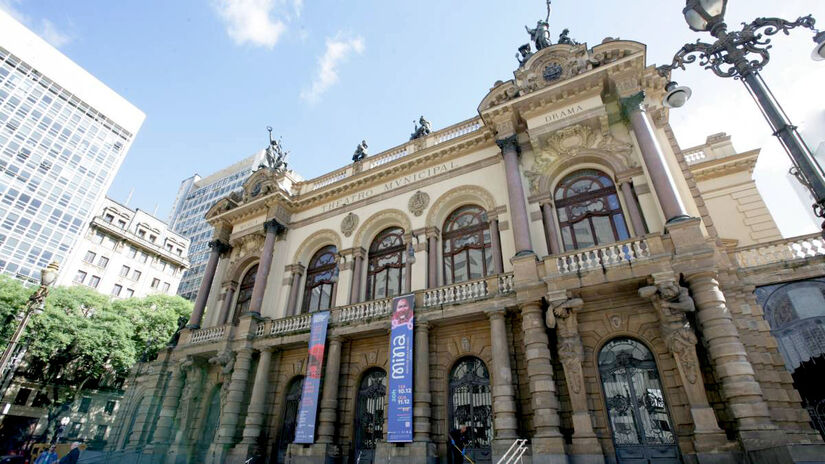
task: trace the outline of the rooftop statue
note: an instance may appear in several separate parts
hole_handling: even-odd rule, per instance
[[[357,147],[352,158],[355,163],[362,160],[369,155],[367,151],[368,146],[365,140],[362,140],[360,144]]]
[[[412,140],[429,135],[432,131],[430,122],[424,118],[423,114],[417,123],[414,120],[414,132],[410,135],[410,140]]]
[[[539,20],[535,29],[530,29],[527,25],[525,28],[535,45],[536,50],[539,51],[551,45],[549,34],[549,24],[547,21]]]
[[[272,127],[268,126],[267,129],[269,133],[269,137],[270,141],[268,146],[265,151],[265,164],[262,163],[258,168],[266,168],[277,172],[286,170],[287,164],[285,160],[289,152],[285,151],[280,142],[273,139],[272,134]]]
[[[525,62],[533,55],[530,43],[526,43],[519,47],[518,52],[520,52],[515,55],[521,67]]]
[[[574,45],[578,45],[579,43],[569,37],[569,29],[565,28],[559,36],[557,43],[560,44]]]

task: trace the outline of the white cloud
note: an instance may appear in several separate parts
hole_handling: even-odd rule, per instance
[[[270,48],[275,46],[286,28],[285,22],[273,17],[273,11],[276,5],[276,0],[217,0],[214,5],[227,27],[227,33],[238,46],[247,43],[254,45]]]
[[[300,17],[302,11],[303,5],[303,0],[292,0],[293,10],[296,17]]]
[[[53,22],[43,17],[38,24],[29,17],[19,10],[19,5],[23,2],[20,0],[0,0],[0,9],[5,11],[13,17],[31,29],[42,38],[58,49],[59,48],[69,43],[73,38],[68,34],[59,30]]]
[[[319,58],[317,75],[308,89],[304,89],[300,94],[301,98],[312,103],[317,102],[322,94],[324,93],[339,80],[338,73],[338,68],[340,64],[346,62],[352,53],[361,54],[364,49],[364,42],[361,37],[349,38],[347,39],[341,38],[340,34],[334,38],[327,38],[326,43],[326,49],[323,55]]]

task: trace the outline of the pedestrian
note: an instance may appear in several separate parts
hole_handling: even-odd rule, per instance
[[[56,446],[51,444],[51,447],[43,451],[38,457],[33,464],[52,464],[58,461],[58,456],[55,450]]]
[[[72,442],[71,449],[69,453],[59,460],[58,464],[76,464],[78,461],[80,455],[79,442]]]

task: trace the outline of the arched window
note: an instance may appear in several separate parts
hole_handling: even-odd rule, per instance
[[[294,441],[297,423],[298,412],[303,388],[304,376],[298,376],[291,380],[287,386],[280,429],[278,436],[278,458],[276,462],[286,462],[285,459],[288,445]]]
[[[618,462],[658,462],[676,464],[680,463],[679,454],[655,360],[649,349],[638,341],[628,338],[618,338],[608,342],[601,350],[598,357],[598,362],[607,410]]]
[[[383,437],[384,416],[386,392],[386,374],[384,370],[379,368],[372,368],[362,378],[357,395],[357,407],[355,419],[355,440],[354,461],[363,464],[373,463],[376,445]]]
[[[554,197],[560,228],[565,250],[580,249],[627,239],[629,235],[614,183],[607,175],[596,170],[588,169],[574,172],[563,179],[556,188]]]
[[[779,343],[779,350],[789,371],[793,372],[803,363],[819,356],[825,355],[825,304],[825,281],[816,279],[761,287],[756,290],[757,301],[765,308],[765,317],[773,334]]]
[[[451,464],[457,464],[465,462],[460,450],[464,449],[466,456],[476,463],[486,463],[491,462],[491,441],[493,437],[492,420],[491,393],[489,373],[483,362],[475,357],[466,357],[457,362],[450,372],[449,383],[449,413],[450,411],[448,446]],[[455,447],[449,439],[455,442]]]
[[[141,407],[145,397],[142,397],[138,400],[130,418],[129,424],[126,430],[121,448],[121,449],[125,449],[129,444],[134,427],[136,421],[139,413],[140,413]]]
[[[367,294],[367,300],[384,298],[396,295],[401,293],[404,276],[404,266],[403,257],[405,249],[403,239],[403,229],[396,227],[392,227],[380,232],[370,245],[368,263]]]
[[[442,235],[443,249],[444,275],[445,284],[457,283],[487,276],[493,272],[491,242],[488,219],[485,210],[477,206],[471,205],[462,207],[451,213],[445,222]]]
[[[311,259],[308,266],[303,304],[303,312],[310,312],[329,309],[332,305],[332,297],[337,270],[336,260],[337,250],[335,246],[329,245],[318,251]]]
[[[217,430],[219,425],[220,417],[220,386],[214,388],[209,400],[205,417],[202,423],[201,432],[198,439],[198,442],[195,448],[196,458],[193,462],[205,462],[206,453],[216,437]]]
[[[255,264],[248,270],[241,281],[238,292],[238,295],[233,316],[233,324],[237,324],[241,315],[247,312],[249,308],[254,287],[258,268],[258,264]]]

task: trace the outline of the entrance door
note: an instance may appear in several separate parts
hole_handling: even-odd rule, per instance
[[[680,462],[679,451],[676,443],[657,368],[652,353],[640,342],[627,338],[611,340],[601,350],[598,361],[618,464],[676,464]]]
[[[489,374],[487,368],[480,359],[473,357],[460,359],[450,372],[449,383],[449,406],[450,416],[447,447],[450,464],[473,462],[477,464],[485,464],[492,462],[491,443],[493,435],[492,422],[492,404]]]
[[[358,393],[355,429],[355,441],[354,460],[356,464],[371,464],[374,460],[375,449],[378,441],[383,439],[384,411],[386,392],[386,372],[378,367],[369,371],[363,376]]]
[[[295,378],[289,383],[285,397],[284,410],[282,418],[280,431],[278,435],[277,455],[276,462],[285,464],[288,445],[294,441],[298,414],[303,387],[304,377],[300,376]]]

